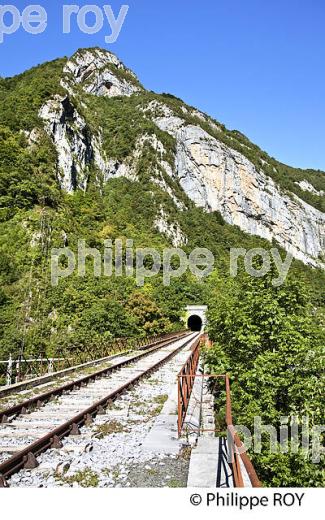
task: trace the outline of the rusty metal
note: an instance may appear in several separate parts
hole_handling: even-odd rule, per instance
[[[178,436],[180,437],[182,432],[185,419],[186,418],[189,401],[192,393],[194,382],[197,378],[224,378],[224,375],[199,373],[194,373],[194,371],[187,374],[179,372],[178,377],[179,378],[178,385]],[[183,398],[183,387],[191,387],[191,393],[186,403]],[[215,429],[204,429],[201,428],[197,429],[191,429],[191,432],[201,433],[206,432],[215,432]],[[196,370],[197,372],[197,365]]]
[[[233,472],[234,486],[237,487],[244,487],[243,479],[240,464],[240,457],[238,452],[236,449],[236,445],[235,440],[236,432],[233,425],[231,401],[230,386],[229,376],[227,374],[225,377],[226,393],[226,420],[228,436],[227,438],[228,442],[229,457]]]
[[[240,459],[242,460],[253,487],[263,487],[246,452],[241,453],[244,448],[245,448],[238,435],[233,425],[231,400],[230,383],[228,374],[225,375],[226,395],[226,421],[228,434],[228,441],[230,437],[230,442],[228,442],[228,448],[231,453],[231,461],[233,470],[235,487],[244,487],[240,463]]]
[[[141,379],[159,368],[173,357],[185,347],[194,339],[191,333],[191,337],[188,340],[149,368],[145,370],[123,385],[109,394],[105,397],[63,424],[53,430],[10,458],[0,465],[0,487],[8,486],[7,482],[10,477],[24,468],[26,460],[36,460],[39,455],[53,446],[53,438],[61,440],[66,436],[80,433],[80,427],[84,425],[88,416],[95,417],[99,411],[101,411],[114,401],[131,386],[137,384]],[[149,353],[157,349],[157,346],[153,349],[150,349]],[[146,351],[141,357],[149,354]],[[175,340],[169,340],[169,344]]]
[[[189,404],[194,384],[197,377],[206,378],[220,378],[225,379],[226,393],[226,420],[228,435],[228,446],[230,462],[232,468],[235,487],[244,487],[243,477],[241,467],[241,460],[244,465],[250,480],[253,487],[263,487],[258,477],[251,461],[245,450],[245,448],[239,437],[233,425],[230,386],[229,376],[220,374],[197,374],[197,370],[200,356],[200,346],[207,339],[201,336],[194,344],[190,355],[180,371],[178,375],[178,434],[179,438],[181,435]],[[204,431],[216,431],[214,430],[206,430],[198,429],[197,433]]]
[[[0,488],[5,488],[10,486],[8,484],[4,477],[0,476]]]
[[[227,437],[230,462],[233,471],[234,487],[244,487],[242,472],[241,468],[240,459],[244,465],[253,487],[263,487],[257,475],[252,463],[238,434],[233,424],[232,413],[230,385],[229,376],[222,374],[197,374],[193,371],[186,373],[179,373],[178,414],[178,434],[181,435],[183,426],[185,420],[187,408],[189,400],[184,400],[184,392],[183,388],[193,388],[195,378],[224,379],[226,388],[226,422],[228,435]],[[190,431],[199,433],[206,432],[215,432],[215,429],[200,429]],[[185,363],[183,368],[187,368]]]
[[[87,365],[92,366],[99,364],[106,361],[108,356],[112,359],[117,356],[130,353],[133,350],[141,350],[147,348],[149,344],[156,342],[161,339],[167,339],[175,335],[175,331],[170,333],[141,338],[117,338],[102,346],[99,350],[93,345],[90,347],[86,345],[81,347],[80,345],[69,347],[72,357],[66,357],[58,363],[56,370],[60,370],[65,374],[70,373]],[[60,372],[54,372],[54,365],[53,370],[45,372],[41,369],[34,377],[30,378],[31,374],[25,374],[24,379],[14,377],[13,371],[15,370],[17,360],[11,359],[12,368],[10,380],[7,378],[7,385],[3,387],[3,383],[6,378],[1,372],[1,360],[0,363],[0,396],[4,397],[22,390],[32,388],[41,384],[51,381],[60,375]],[[45,352],[41,352],[43,360],[54,361],[47,358]],[[19,382],[11,384],[13,378]]]
[[[180,437],[182,429],[187,412],[188,406],[190,399],[194,383],[198,365],[200,356],[200,352],[201,338],[199,337],[192,347],[190,356],[188,358],[181,369],[178,375],[178,436]]]
[[[54,449],[59,449],[63,447],[63,443],[62,443],[60,438],[56,435],[55,434],[51,440],[51,448]]]
[[[70,426],[70,435],[73,436],[78,436],[80,435],[80,431],[79,427],[77,423],[73,422]],[[84,422],[85,424],[85,421]]]
[[[225,375],[226,389],[226,415],[227,431],[229,432],[230,442],[228,442],[229,449],[231,450],[233,463],[235,467],[234,478],[236,472],[236,478],[235,487],[243,487],[241,470],[240,467],[240,458],[242,460],[250,480],[253,487],[262,487],[261,481],[259,479],[252,463],[246,451],[242,452],[245,447],[240,438],[233,424],[232,416],[231,403],[230,381],[228,374]]]
[[[28,452],[26,456],[24,456],[24,469],[35,469],[39,464],[33,452]]]
[[[86,426],[90,426],[94,421],[93,417],[89,414],[88,413],[85,417],[85,424]]]

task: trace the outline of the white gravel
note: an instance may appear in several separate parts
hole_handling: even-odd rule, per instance
[[[162,476],[159,485],[166,485],[174,477],[168,469],[171,462],[174,472],[177,455],[166,456],[158,451],[150,452],[142,449],[143,442],[152,427],[164,401],[176,383],[176,375],[189,354],[187,347],[150,377],[141,381],[137,386],[117,399],[113,406],[108,409],[105,415],[98,415],[91,426],[83,427],[80,436],[68,437],[63,440],[63,448],[59,450],[49,450],[38,457],[39,467],[34,470],[23,470],[9,480],[10,487],[56,487],[60,486],[71,487],[87,486],[110,487],[130,487],[133,483],[135,470],[145,474],[143,481],[150,486],[150,476],[155,476],[158,470]],[[104,379],[99,380],[77,392],[62,396],[57,403],[50,403],[32,414],[16,419],[20,422],[39,421],[44,423],[48,413],[62,413],[57,423],[63,422],[62,408],[67,407],[66,415],[71,418],[71,409],[93,403],[96,392],[101,392],[105,395],[128,377],[133,377],[138,370],[142,370],[162,358],[172,347],[163,349],[140,361]],[[173,343],[172,351],[185,340],[185,339]],[[81,391],[84,398],[81,405],[77,396]],[[132,472],[132,481],[127,479]],[[40,435],[46,432],[41,430]]]

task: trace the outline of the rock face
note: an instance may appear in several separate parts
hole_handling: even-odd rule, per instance
[[[76,85],[81,86],[86,93],[109,97],[124,96],[129,96],[141,90],[141,88],[133,72],[126,68],[122,62],[112,53],[98,49],[94,49],[91,51],[86,50],[77,52],[67,63],[64,69],[64,77],[61,82],[62,86],[72,94]]]
[[[179,248],[187,243],[187,237],[183,233],[178,223],[177,222],[171,223],[168,222],[168,216],[165,212],[163,208],[161,208],[160,213],[154,223],[156,229],[167,236],[171,240],[172,244],[175,248]]]
[[[163,102],[152,101],[139,109],[143,115],[156,125],[157,132],[140,136],[131,155],[121,162],[114,157],[107,157],[102,144],[102,128],[98,129],[96,135],[91,135],[87,123],[74,107],[74,98],[79,95],[79,101],[83,107],[82,91],[88,94],[108,97],[137,95],[145,92],[133,73],[112,53],[98,49],[78,51],[66,64],[61,84],[68,94],[64,97],[56,96],[45,104],[40,112],[45,128],[56,146],[58,157],[58,177],[62,188],[70,193],[78,188],[86,190],[90,167],[95,166],[104,182],[111,178],[120,176],[136,179],[137,164],[147,146],[154,150],[157,158],[157,165],[152,171],[152,181],[166,191],[180,211],[187,210],[165,178],[170,178],[178,183],[192,202],[208,211],[219,211],[227,223],[239,226],[244,231],[271,240],[275,239],[281,246],[295,257],[314,266],[322,266],[320,256],[324,254],[325,236],[325,215],[293,194],[282,192],[272,179],[259,169],[243,155],[217,139],[217,134],[223,129],[199,111],[183,106],[177,114]],[[181,245],[186,240],[177,224],[171,229],[166,215],[162,213],[157,216],[155,225],[160,231],[168,235],[175,245]],[[161,131],[170,134],[175,140],[174,165],[163,160],[165,150],[159,138]],[[300,183],[301,188],[315,193],[309,183]],[[185,120],[188,115],[195,116],[196,122],[192,125]],[[215,138],[207,132],[207,123],[214,131]],[[324,192],[317,192],[317,196],[323,196]]]
[[[52,139],[57,151],[58,161],[57,167],[58,173],[58,178],[61,188],[67,192],[72,193],[77,189],[86,190],[88,183],[90,166],[95,165],[101,173],[104,182],[113,177],[122,177],[133,178],[131,165],[120,163],[113,159],[108,159],[102,149],[102,143],[99,137],[91,134],[86,122],[77,111],[73,105],[68,95],[66,97],[56,96],[42,107],[39,113],[40,118],[44,121],[45,130]]]
[[[228,223],[239,226],[243,230],[270,240],[274,239],[285,249],[295,257],[305,262],[317,265],[317,259],[322,251],[322,237],[325,237],[325,215],[294,195],[290,197],[282,193],[271,178],[267,177],[262,171],[258,171],[252,163],[241,154],[218,141],[198,126],[186,125],[184,121],[165,111],[165,116],[156,119],[156,124],[163,130],[168,132],[177,139],[177,149],[175,174],[187,195],[199,206],[209,211],[219,211]]]
[[[58,161],[58,176],[61,187],[70,194],[78,187],[85,190],[87,186],[89,171],[89,167],[93,158],[93,154],[89,132],[86,123],[73,106],[68,96],[65,97],[55,96],[55,98],[47,102],[41,109],[39,113],[40,118],[44,121],[45,130],[52,138],[57,151]]]
[[[295,183],[304,191],[306,191],[311,193],[320,197],[324,197],[325,193],[322,189],[322,191],[317,191],[312,184],[305,180],[304,180]]]

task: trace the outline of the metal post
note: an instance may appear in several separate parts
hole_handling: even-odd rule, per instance
[[[17,384],[20,380],[20,359],[19,357],[16,361],[16,374],[15,381]]]
[[[10,354],[8,362],[6,378],[6,382],[7,386],[10,386],[12,381],[12,370],[13,366],[12,355]]]
[[[51,374],[54,372],[53,359],[54,358],[51,358],[47,361],[49,362],[48,365],[48,373]]]

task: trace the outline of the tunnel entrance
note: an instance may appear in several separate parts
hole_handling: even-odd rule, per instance
[[[187,324],[189,329],[194,332],[195,331],[201,331],[202,327],[202,320],[200,316],[196,315],[192,315],[188,318],[188,322]]]

